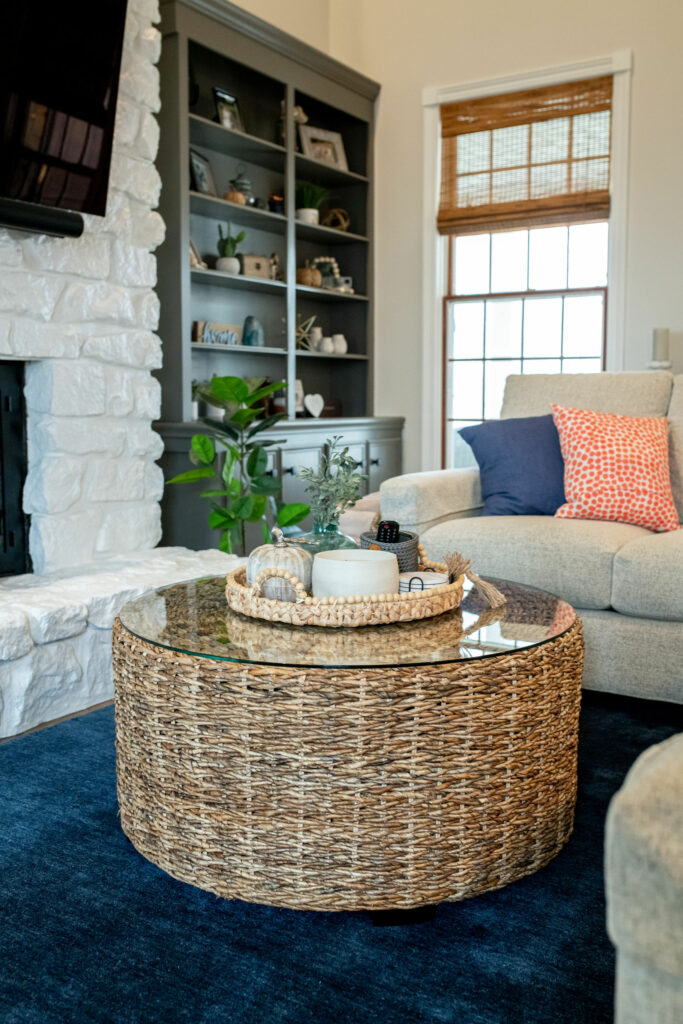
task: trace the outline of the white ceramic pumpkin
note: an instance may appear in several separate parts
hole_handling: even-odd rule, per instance
[[[247,585],[251,586],[259,572],[265,569],[284,569],[301,580],[308,593],[311,589],[312,570],[313,560],[312,555],[301,546],[295,543],[289,543],[278,528],[273,528],[274,543],[260,546],[254,549],[248,557],[246,575]],[[263,597],[283,601],[294,601],[296,596],[293,586],[285,580],[276,577],[266,581],[262,588]]]

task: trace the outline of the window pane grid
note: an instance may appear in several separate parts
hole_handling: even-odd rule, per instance
[[[449,294],[444,298],[445,347],[444,438],[449,464],[458,442],[457,427],[498,417],[506,377],[512,373],[598,372],[603,369],[606,296],[607,222],[454,237],[449,240]],[[535,287],[541,276],[548,287]],[[454,458],[462,458],[462,448]]]

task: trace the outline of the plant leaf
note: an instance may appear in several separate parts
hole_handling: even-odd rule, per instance
[[[247,472],[252,478],[261,476],[267,467],[268,456],[262,447],[255,447],[250,453],[247,460]]]
[[[244,402],[249,393],[249,388],[245,381],[238,377],[227,376],[225,377],[214,377],[211,381],[211,390],[214,396],[225,402]]]
[[[277,519],[279,527],[293,525],[304,519],[310,513],[310,507],[302,503],[291,503],[283,506],[279,511]]]
[[[209,515],[209,527],[213,529],[231,529],[235,524],[237,520],[236,516],[229,510],[214,507],[213,511]]]
[[[252,495],[244,495],[236,500],[232,505],[232,509],[236,517],[243,519],[248,519],[253,512],[256,496]]]
[[[228,554],[232,554],[232,544],[230,532],[226,530],[221,536],[219,543],[219,550]]]
[[[212,440],[208,436],[201,434],[195,434],[191,440],[191,449],[200,462],[206,465],[211,465],[215,458],[215,446]]]
[[[252,406],[254,402],[265,396],[287,387],[286,381],[280,381],[262,387],[250,393],[245,401],[246,406]]]
[[[259,415],[260,411],[259,409],[242,408],[237,410],[230,418],[230,422],[237,425],[242,428],[247,426]]]
[[[225,497],[229,493],[225,490],[217,489],[210,489],[212,490],[203,491],[200,496],[203,498],[221,497]]]
[[[275,477],[265,475],[252,479],[251,484],[251,489],[254,494],[261,494],[270,495],[277,494],[281,491],[282,485],[281,481]]]
[[[247,437],[251,438],[261,431],[269,428],[279,422],[285,417],[285,413],[278,413],[267,417],[253,425],[249,431]]]
[[[214,476],[214,470],[207,466],[185,472],[174,477],[165,482],[168,483],[189,483],[197,480]]]
[[[233,440],[239,440],[239,431],[226,420],[221,421],[209,418],[205,418],[204,422],[217,432],[218,436],[214,439],[222,444],[226,443],[221,434],[226,434]]]
[[[262,519],[265,513],[266,509],[267,498],[264,496],[256,495],[252,495],[253,499],[253,507],[251,513],[243,518],[250,522],[256,522]]]

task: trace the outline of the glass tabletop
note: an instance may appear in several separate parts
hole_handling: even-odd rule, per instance
[[[238,662],[291,666],[374,667],[440,663],[499,656],[548,642],[566,632],[576,620],[576,613],[568,603],[544,591],[497,579],[492,580],[507,598],[504,606],[490,610],[468,586],[461,607],[436,617],[420,621],[363,627],[302,627],[271,623],[237,614],[227,607],[224,577],[212,577],[163,588],[125,605],[119,616],[123,627],[140,639],[163,648],[202,657]]]

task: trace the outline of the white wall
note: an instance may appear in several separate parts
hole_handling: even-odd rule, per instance
[[[245,9],[255,16],[263,19],[308,44],[326,52],[329,52],[329,0],[242,0],[235,5]]]
[[[581,0],[569,5],[543,0],[519,0],[515,5],[486,0],[474,5],[467,0],[422,0],[418,8],[390,0],[360,0],[360,4],[331,0],[331,53],[382,83],[377,139],[377,412],[406,414],[406,470],[420,468],[421,301],[422,93],[423,86],[454,84],[607,55],[617,50],[632,49],[634,57],[628,225],[625,369],[644,369],[649,357],[652,326],[670,326],[677,370],[683,371],[683,66],[679,55],[683,31],[683,4],[678,0]],[[351,10],[353,31],[344,13]]]

